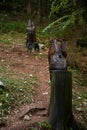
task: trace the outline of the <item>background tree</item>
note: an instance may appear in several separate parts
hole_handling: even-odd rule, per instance
[[[50,12],[50,8],[51,4],[50,5],[50,0],[46,1],[48,0],[35,0],[31,1],[33,0],[28,0],[27,4],[28,2],[27,6],[28,4],[27,8],[27,12],[30,16],[35,18],[36,17],[38,16],[40,19],[41,22],[41,19],[45,18],[43,17],[47,18]]]
[[[38,17],[39,15],[40,20],[45,17],[47,18],[49,13],[50,13],[50,7],[51,3],[50,5],[50,0],[9,0],[11,1],[5,0],[1,0],[0,3],[0,8],[3,13],[3,11],[6,12],[11,13],[15,12],[20,13],[18,12],[23,12],[21,13],[25,12],[27,16],[28,15],[30,18],[34,18],[34,19]]]

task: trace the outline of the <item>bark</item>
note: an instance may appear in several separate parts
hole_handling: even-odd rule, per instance
[[[51,72],[51,95],[50,100],[49,115],[49,122],[51,125],[53,130],[65,130],[67,128],[71,128],[69,127],[75,128],[72,130],[78,130],[78,127],[73,116],[72,111],[72,74],[70,72],[66,71],[61,71],[55,70]]]

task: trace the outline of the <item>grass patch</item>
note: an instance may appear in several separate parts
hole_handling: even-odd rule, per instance
[[[45,121],[43,121],[39,123],[40,128],[43,130],[52,130],[51,126],[50,125],[50,124]]]
[[[87,77],[86,79],[87,75],[87,74],[83,74],[81,71],[74,69],[70,69],[70,70],[72,73],[72,88],[73,86],[72,91],[72,96],[73,94],[72,101],[72,105],[74,114],[78,117],[78,121],[82,123],[83,125],[84,126],[85,126],[87,119],[87,90],[86,92],[87,88],[86,89],[87,85]],[[85,128],[83,129],[85,130]]]
[[[26,102],[30,103],[31,101],[32,103],[32,97],[34,93],[35,95],[34,86],[36,87],[37,85],[37,78],[33,75],[32,77],[28,76],[26,76],[22,73],[18,73],[14,71],[8,71],[8,68],[6,63],[4,64],[1,63],[0,70],[0,81],[3,82],[4,86],[3,88],[0,88],[0,117],[2,117],[10,113],[11,110],[16,106],[18,106]],[[15,78],[16,77],[18,78]]]
[[[0,81],[2,81],[3,82],[5,87],[1,89],[0,90],[0,116],[3,116],[10,113],[10,110],[16,106],[18,106],[26,102],[30,102],[29,103],[33,100],[31,100],[31,96],[33,95],[32,88],[33,85],[36,85],[36,82],[34,77],[32,80],[24,78],[23,77],[20,81],[19,79],[17,80],[10,78],[4,77],[0,77]]]
[[[33,98],[32,100],[33,94],[35,94],[34,87],[36,87],[38,84],[37,77],[33,76],[35,75],[31,76],[27,75],[21,72],[18,73],[18,72],[9,68],[9,63],[8,59],[3,59],[5,55],[3,52],[4,56],[2,54],[0,58],[1,58],[0,63],[0,81],[3,82],[4,86],[4,88],[0,88],[0,117],[7,116],[5,115],[9,114],[12,109],[16,107],[14,106],[18,106],[24,103],[28,102],[28,103],[32,102]],[[9,46],[2,46],[1,50],[5,52],[5,51],[9,51]]]
[[[73,92],[73,98],[78,100],[77,101],[78,103],[80,99],[80,104],[82,100],[83,102],[86,98],[87,100],[87,92],[85,91],[86,89],[87,81],[86,76],[87,78],[87,74],[83,74],[81,71],[74,69],[70,70],[72,71],[72,78]],[[77,105],[78,105],[78,104],[77,103]]]
[[[18,21],[14,20],[16,21],[11,21],[7,15],[6,14],[4,15],[0,14],[0,33],[5,33],[9,32],[14,31],[21,33],[25,33],[26,29],[25,31],[26,28],[24,27],[26,26],[24,22],[20,21],[22,22]]]
[[[26,38],[25,34],[19,33],[20,32],[16,32],[10,31],[12,32],[5,33],[1,33],[0,36],[0,42],[6,44],[10,45],[15,44],[25,44],[26,40]]]
[[[52,129],[49,123],[45,121],[41,121],[41,122],[34,123],[30,126],[29,130],[52,130]]]

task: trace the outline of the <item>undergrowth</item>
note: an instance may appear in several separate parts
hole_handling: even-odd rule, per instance
[[[6,33],[11,31],[15,31],[20,33],[24,33],[26,31],[25,28],[26,24],[25,23],[21,21],[22,22],[18,21],[14,20],[16,21],[12,21],[9,19],[7,14],[2,15],[1,13],[0,15],[0,33]]]
[[[33,86],[37,86],[37,80],[35,76],[34,78],[34,76],[30,78],[31,77],[23,77],[23,75],[21,74],[22,77],[17,79],[11,78],[12,75],[9,74],[9,76],[4,76],[6,75],[0,76],[0,80],[4,85],[5,86],[0,86],[0,117],[7,116],[5,115],[10,114],[11,110],[17,106],[18,106],[24,103],[28,102],[28,103],[32,102],[32,98],[31,98],[34,93],[34,89],[32,92]],[[19,75],[17,74],[16,74],[17,76]],[[1,65],[0,67],[1,69]]]

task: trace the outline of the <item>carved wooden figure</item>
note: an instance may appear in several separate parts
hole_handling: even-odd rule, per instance
[[[37,42],[36,41],[36,28],[34,24],[31,20],[28,21],[27,30],[27,37],[26,46],[30,51],[39,50],[39,46]]]
[[[56,39],[52,39],[50,43],[50,46],[48,54],[49,68],[50,73],[51,87],[50,103],[49,108],[49,123],[51,124],[52,128],[52,130],[67,130],[71,128],[73,129],[71,130],[78,130],[78,126],[77,126],[76,122],[72,113],[72,74],[67,69],[66,60],[67,52],[66,54],[65,44],[63,40],[60,40],[60,41],[59,45]]]

